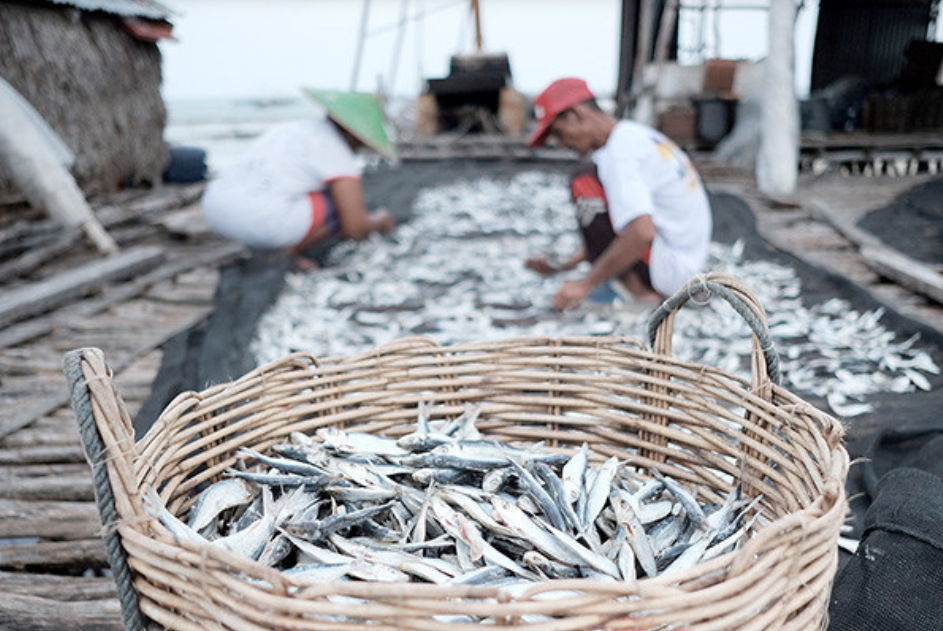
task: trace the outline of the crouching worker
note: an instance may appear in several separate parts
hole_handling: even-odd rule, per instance
[[[373,233],[386,234],[396,226],[392,216],[385,207],[369,212],[365,205],[360,168],[355,159],[355,152],[365,146],[395,161],[395,148],[385,131],[383,114],[375,98],[369,94],[308,90],[323,107],[327,115],[282,124],[271,129],[254,140],[243,155],[209,183],[202,197],[202,211],[207,222],[219,234],[253,248],[286,250],[299,256],[298,267],[311,268],[314,264],[300,256],[304,250],[329,236],[361,240]]]
[[[526,267],[546,275],[572,269],[585,259],[593,265],[583,278],[564,282],[552,300],[555,310],[573,309],[582,303],[598,286],[613,278],[620,281],[638,304],[653,306],[685,285],[705,264],[712,231],[711,207],[703,185],[688,157],[669,139],[657,130],[629,120],[617,120],[601,110],[584,80],[567,78],[555,81],[533,101],[539,120],[527,143],[531,147],[541,146],[549,139],[592,160],[576,170],[570,185],[583,239],[583,248],[560,267],[552,266],[545,255],[527,259]]]

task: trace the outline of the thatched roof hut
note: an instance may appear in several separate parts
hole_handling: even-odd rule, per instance
[[[151,0],[0,0],[0,76],[26,98],[76,155],[70,171],[86,195],[107,194],[127,185],[157,184],[170,158],[163,136],[167,114],[161,96],[161,54],[155,41],[170,34],[169,9]],[[0,170],[0,198],[17,194],[9,178]]]

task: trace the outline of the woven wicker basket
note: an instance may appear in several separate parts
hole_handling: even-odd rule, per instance
[[[607,337],[527,338],[445,347],[423,339],[410,339],[356,356],[323,360],[297,353],[252,371],[234,382],[178,395],[143,439],[135,444],[127,413],[99,350],[85,348],[67,353],[64,367],[73,387],[73,401],[95,480],[110,557],[128,629],[143,629],[150,620],[168,629],[321,630],[477,629],[480,625],[448,623],[440,617],[458,613],[482,616],[494,625],[519,625],[542,631],[614,629],[808,630],[822,628],[837,560],[837,537],[846,512],[844,485],[848,465],[840,423],[773,383],[769,368],[775,366],[762,307],[735,279],[713,275],[691,284],[659,308],[651,319],[652,352],[632,339]],[[397,437],[415,423],[419,401],[434,401],[433,418],[460,415],[468,401],[482,403],[480,431],[504,441],[540,441],[564,451],[588,442],[598,462],[614,454],[698,488],[702,497],[718,501],[740,481],[771,522],[758,528],[739,550],[701,563],[684,572],[630,582],[550,581],[513,600],[497,588],[361,582],[302,583],[279,571],[206,544],[177,540],[142,508],[142,488],[155,487],[172,512],[184,516],[201,484],[218,479],[242,446],[262,451],[293,433],[335,426]],[[702,290],[726,298],[755,328],[752,383],[716,369],[671,358],[670,341],[676,309]],[[553,622],[529,623],[522,616],[537,613],[553,617]],[[567,590],[566,597],[547,599],[542,592]],[[338,602],[337,595],[364,600],[360,605]]]

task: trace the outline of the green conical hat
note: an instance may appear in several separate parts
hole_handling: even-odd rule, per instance
[[[369,93],[336,91],[310,88],[305,88],[305,92],[311,96],[326,109],[328,116],[364,143],[384,156],[396,160],[396,148],[386,132],[384,115],[375,96]]]

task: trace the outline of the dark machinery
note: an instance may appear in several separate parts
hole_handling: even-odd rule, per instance
[[[482,51],[479,4],[477,0],[472,0],[471,7],[475,21],[477,52],[451,56],[448,77],[426,80],[426,90],[418,97],[416,135],[422,138],[445,133],[463,135],[469,133],[497,134],[513,137],[522,136],[526,120],[527,106],[525,98],[512,87],[510,62],[507,55],[502,53],[487,54]]]

